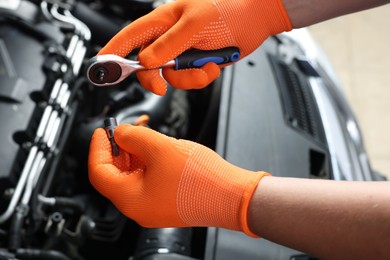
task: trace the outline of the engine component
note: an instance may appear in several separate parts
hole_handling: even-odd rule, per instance
[[[66,9],[43,1],[39,7],[27,2],[22,1],[19,7],[12,11],[8,10],[0,25],[0,61],[2,86],[0,96],[0,109],[2,118],[9,118],[8,123],[0,125],[0,130],[3,134],[0,138],[1,143],[8,147],[0,151],[0,164],[3,168],[0,172],[0,192],[11,194],[8,206],[4,205],[1,209],[0,224],[4,223],[12,217],[9,239],[9,248],[19,248],[21,237],[20,230],[25,217],[29,211],[29,205],[38,181],[44,171],[51,163],[58,152],[58,147],[61,142],[60,136],[64,134],[65,125],[72,123],[77,103],[74,98],[78,85],[76,81],[86,52],[86,46],[91,36],[89,30]],[[43,20],[39,13],[45,14],[47,20]],[[21,19],[29,14],[29,18]]]
[[[136,242],[139,226],[124,216],[107,200],[95,191],[88,181],[87,166],[88,144],[93,131],[103,125],[104,118],[115,117],[121,123],[131,122],[143,114],[150,118],[149,127],[162,130],[176,137],[183,136],[187,128],[188,111],[186,95],[171,88],[163,98],[144,91],[135,78],[130,77],[114,88],[96,88],[88,84],[84,71],[86,57],[94,56],[99,44],[91,41],[92,33],[83,22],[74,16],[75,8],[83,6],[83,14],[97,12],[89,4],[99,1],[90,1],[56,0],[19,0],[0,3],[0,118],[7,123],[0,124],[0,141],[2,145],[0,152],[0,193],[3,197],[0,204],[0,259],[85,259],[108,258],[125,259],[134,254]],[[109,119],[109,131],[115,155],[119,150],[113,141],[112,135],[115,122]],[[89,20],[97,23],[103,15]],[[159,232],[164,237],[169,235]],[[130,243],[130,247],[123,244]]]
[[[138,240],[137,247],[135,254],[134,259],[138,260],[145,259],[168,259],[187,260],[194,259],[190,257],[191,255],[191,250],[192,228],[154,228],[149,229],[142,229]]]

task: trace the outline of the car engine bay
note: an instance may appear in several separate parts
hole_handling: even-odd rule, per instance
[[[149,126],[171,136],[201,141],[201,127],[192,127],[202,118],[209,116],[207,110],[191,118],[191,106],[206,107],[212,95],[208,90],[196,93],[187,93],[170,88],[165,96],[160,97],[143,90],[134,75],[118,86],[110,88],[96,88],[87,82],[84,71],[85,63],[118,31],[127,23],[154,8],[157,3],[150,1],[4,1],[0,2],[0,74],[2,85],[0,89],[0,117],[4,120],[0,127],[2,134],[0,138],[0,192],[2,196],[0,210],[0,259],[128,259],[130,255],[139,260],[157,253],[159,247],[170,248],[170,253],[180,256],[191,256],[190,250],[193,236],[205,236],[204,229],[144,229],[125,217],[107,200],[96,192],[88,181],[87,162],[89,141],[94,130],[102,125],[103,120],[110,116],[122,123],[131,123],[141,115],[147,114],[150,118]],[[203,137],[205,144],[214,142]],[[201,250],[196,250],[198,255],[192,255],[201,257]],[[201,98],[205,103],[195,102]]]

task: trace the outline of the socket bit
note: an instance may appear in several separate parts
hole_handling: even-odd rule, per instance
[[[116,118],[112,117],[110,117],[104,120],[104,127],[112,148],[112,153],[114,156],[118,156],[119,154],[119,148],[114,139],[114,131],[117,126],[118,126]]]

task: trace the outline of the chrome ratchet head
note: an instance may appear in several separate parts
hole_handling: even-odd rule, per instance
[[[89,81],[93,84],[97,86],[111,86],[119,83],[129,76],[133,71],[143,68],[138,61],[134,61],[128,60],[116,55],[106,54],[108,55],[102,55],[96,56],[90,59],[87,65],[87,69],[86,74]]]

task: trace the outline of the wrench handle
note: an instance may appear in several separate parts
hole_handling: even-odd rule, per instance
[[[209,62],[213,62],[217,64],[224,64],[238,61],[240,57],[240,50],[236,47],[227,47],[222,49],[214,50],[202,50],[194,49],[188,50],[178,56],[175,60],[175,70],[193,68],[198,68],[203,66]]]

